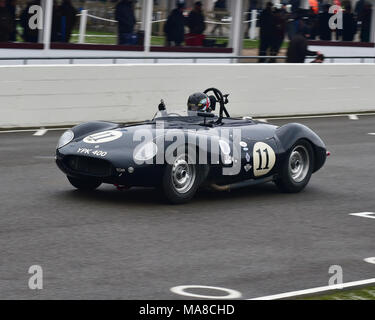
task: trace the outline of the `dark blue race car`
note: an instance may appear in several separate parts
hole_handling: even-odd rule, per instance
[[[102,183],[113,184],[120,188],[129,188],[135,186],[160,188],[171,203],[184,203],[191,200],[200,187],[209,187],[219,190],[226,190],[249,185],[273,181],[281,191],[291,193],[299,192],[305,188],[314,172],[318,171],[326,161],[327,153],[325,145],[318,135],[306,126],[296,123],[291,123],[280,127],[248,118],[231,118],[227,109],[228,95],[223,95],[219,89],[211,88],[202,93],[193,94],[189,99],[187,114],[175,113],[168,113],[163,102],[159,105],[159,111],[153,120],[131,125],[100,121],[80,124],[65,132],[59,140],[56,152],[56,163],[74,187],[87,191],[97,189]],[[218,116],[214,113],[218,104]]]

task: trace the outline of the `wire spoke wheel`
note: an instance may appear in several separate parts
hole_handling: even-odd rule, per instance
[[[310,167],[310,159],[309,154],[307,150],[304,146],[300,145],[297,145],[293,150],[290,155],[289,160],[289,169],[290,175],[293,181],[297,183],[298,183],[304,180],[308,174]]]

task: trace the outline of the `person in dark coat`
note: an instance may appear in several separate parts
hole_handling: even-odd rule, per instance
[[[202,8],[202,2],[199,1],[195,3],[194,8],[190,13],[187,20],[187,23],[191,34],[203,34],[206,28],[205,19]]]
[[[136,22],[134,11],[133,2],[130,0],[121,0],[116,6],[115,13],[115,17],[118,22],[118,44],[123,45],[134,44],[132,37],[133,37],[134,29]]]
[[[309,35],[307,34],[307,30],[304,26],[302,22],[300,22],[299,27],[299,29],[297,33],[290,42],[289,45],[287,52],[287,63],[304,63],[305,61],[306,56],[316,56],[321,54],[322,53],[308,50],[308,46],[307,39]]]
[[[372,5],[369,3],[365,3],[364,7],[362,11],[361,18],[360,18],[362,22],[361,27],[361,33],[360,38],[361,36],[361,42],[370,42],[371,19],[372,13]]]
[[[36,43],[38,42],[38,37],[39,31],[37,28],[35,29],[30,28],[29,24],[30,18],[35,14],[30,14],[28,9],[32,6],[36,5],[40,6],[40,0],[30,0],[32,1],[28,2],[26,7],[22,12],[20,18],[20,23],[23,29],[23,33],[22,36],[25,42],[29,42]]]
[[[271,55],[273,56],[277,56],[283,43],[285,37],[286,29],[286,16],[283,10],[279,9],[276,9],[274,13],[274,30],[272,34]],[[275,61],[270,61],[273,62]]]
[[[167,46],[176,45],[174,46],[179,46],[183,43],[184,39],[185,27],[185,18],[183,14],[184,8],[185,7],[184,3],[178,2],[177,8],[172,11],[168,18],[166,23],[164,27],[164,31],[166,35],[167,42]]]
[[[186,40],[186,44],[189,46],[202,46],[205,37],[203,34],[206,28],[205,19],[202,8],[202,2],[199,1],[195,3],[194,8],[189,14],[188,18],[187,19],[187,24],[190,32],[188,36],[187,34]]]
[[[311,6],[307,14],[307,20],[306,22],[308,30],[309,28],[309,33],[310,35],[309,40],[315,40],[317,35],[318,23],[318,13],[317,15]]]
[[[6,1],[4,0],[0,0],[0,42],[5,42],[10,41],[12,32],[13,30],[13,22],[11,14],[8,9],[6,5]]]
[[[261,13],[259,17],[260,33],[259,56],[268,56],[268,50],[272,48],[272,42],[274,38],[275,24],[275,19],[273,13],[273,2],[267,2],[266,7]],[[266,59],[260,58],[258,63],[264,63]]]
[[[345,10],[343,14],[343,21],[342,40],[345,41],[353,41],[355,35],[357,31],[357,22],[352,11],[351,3],[347,0],[344,4],[344,8]]]
[[[63,0],[62,3],[59,8],[59,15],[61,15],[61,41],[64,42],[69,42],[71,37],[72,31],[77,21],[77,11],[74,7],[71,2],[71,0]]]
[[[358,0],[355,5],[355,7],[354,11],[358,21],[362,21],[359,19],[361,19],[361,15],[364,8],[365,2],[365,0]]]
[[[12,29],[10,35],[9,41],[15,42],[16,40],[17,34],[16,25],[17,27],[16,18],[16,0],[7,0],[6,3],[6,7],[7,7],[12,19],[11,25]]]
[[[62,40],[61,37],[61,17],[60,8],[57,3],[57,0],[54,0],[53,10],[52,15],[51,36],[51,42],[59,42]]]
[[[332,37],[332,31],[329,26],[329,21],[332,16],[333,15],[329,13],[330,4],[325,4],[323,8],[323,12],[319,14],[318,19],[319,30],[319,34],[320,40],[331,41]]]

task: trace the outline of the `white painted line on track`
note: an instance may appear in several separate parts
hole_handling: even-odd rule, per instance
[[[375,133],[367,133],[370,135],[374,135],[375,137]]]
[[[42,136],[46,134],[48,130],[44,128],[42,128],[38,130],[32,135],[37,136]]]
[[[15,133],[30,132],[34,132],[37,130],[33,129],[20,129],[18,130],[6,130],[0,131],[0,133]]]
[[[293,297],[309,295],[322,292],[347,288],[371,284],[375,283],[375,278],[371,278],[373,279],[369,279],[351,282],[340,284],[325,286],[290,292],[273,295],[255,298],[249,299],[247,300],[275,300],[289,298]]]
[[[373,212],[363,212],[359,213],[350,213],[349,215],[361,217],[366,218],[375,219],[375,213]]]
[[[15,129],[13,130],[0,130],[0,134],[3,133],[14,133],[31,132],[35,132],[39,130],[33,129]],[[69,128],[49,128],[48,131],[61,131],[71,129]]]
[[[279,120],[298,119],[313,119],[328,118],[347,117],[348,117],[348,114],[331,114],[329,115],[305,115],[287,116],[283,117],[281,116],[273,117],[269,117],[268,120]],[[375,114],[375,113],[371,112],[367,112],[369,113],[363,113],[359,115],[366,116],[374,116]],[[256,115],[255,117],[254,115],[254,119],[257,119]]]
[[[348,116],[350,120],[359,120],[359,117],[357,115],[353,114],[352,114]]]
[[[371,264],[375,264],[375,257],[368,257],[370,258],[365,258],[364,261]]]

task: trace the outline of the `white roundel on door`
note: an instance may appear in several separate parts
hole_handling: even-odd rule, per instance
[[[109,130],[111,131],[106,131],[94,134],[88,136],[83,139],[83,142],[90,144],[97,144],[109,142],[119,139],[122,135],[122,133],[123,132],[119,131]]]
[[[257,142],[254,146],[253,153],[253,164],[254,176],[257,177],[265,175],[271,171],[275,164],[276,160],[276,156],[274,151],[271,146],[265,143],[261,142]]]

